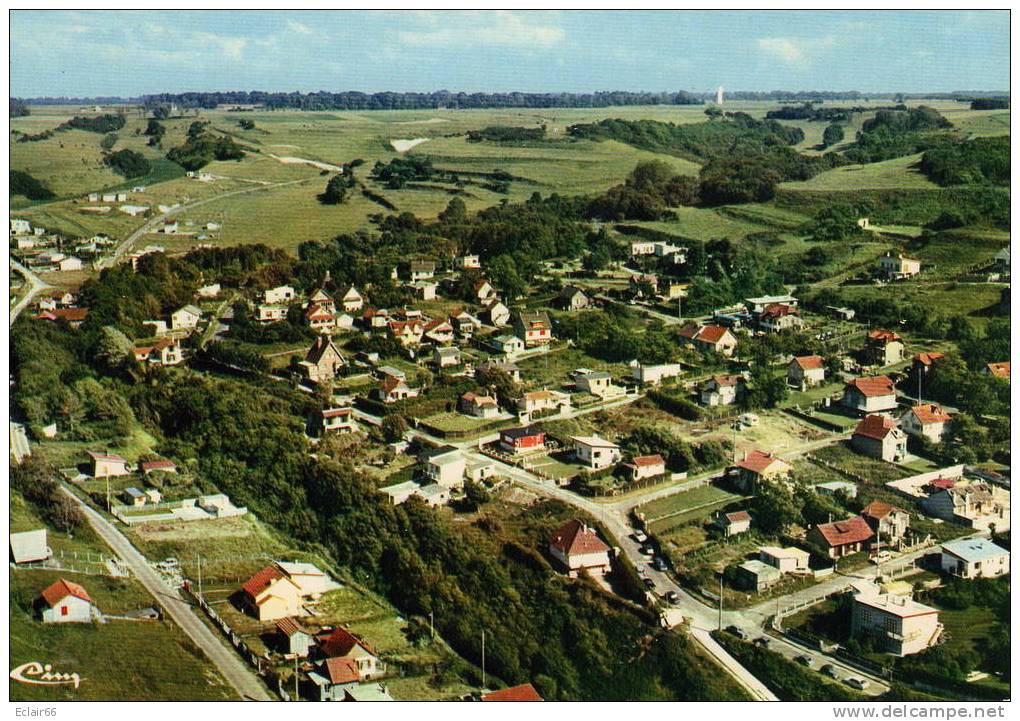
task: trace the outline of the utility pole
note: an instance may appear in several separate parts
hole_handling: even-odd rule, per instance
[[[481,657],[482,661],[481,665],[482,671],[482,684],[483,690],[486,686],[485,659],[485,632],[483,628],[481,635]]]
[[[112,508],[111,504],[110,491],[109,475],[107,473],[106,478],[106,496],[108,511],[108,513],[112,513]]]
[[[294,700],[297,701],[300,699],[299,688],[298,665],[298,659],[295,655],[294,662]]]
[[[200,599],[203,598],[202,591],[202,579],[201,562],[201,558],[200,553],[197,557],[198,577],[199,591],[199,595]]]
[[[430,625],[430,635],[432,640],[435,641],[434,622],[434,615],[433,611],[429,611]]]

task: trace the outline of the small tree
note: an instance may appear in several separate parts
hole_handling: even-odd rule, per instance
[[[388,442],[396,442],[401,440],[408,429],[408,424],[404,416],[399,414],[390,414],[383,419],[381,425],[381,429],[384,439]]]

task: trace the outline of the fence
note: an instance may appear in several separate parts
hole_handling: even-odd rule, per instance
[[[187,593],[193,597],[198,605],[206,614],[221,630],[243,659],[255,668],[257,674],[264,675],[267,669],[265,668],[267,659],[251,650],[244,641],[205,599],[204,595],[197,593],[191,586],[190,582],[183,586]]]
[[[126,569],[121,568],[121,562],[118,558],[87,552],[70,552],[58,551],[51,554],[50,558],[44,561],[17,564],[12,562],[9,566],[14,569],[25,570],[52,571],[56,570],[65,571],[87,575],[97,575],[117,577],[125,577],[129,575]]]

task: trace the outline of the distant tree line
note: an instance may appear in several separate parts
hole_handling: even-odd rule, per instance
[[[926,151],[921,158],[920,169],[933,181],[941,185],[982,184],[1009,185],[1011,165],[1009,136],[977,138],[961,142],[944,144]]]
[[[469,142],[491,141],[496,142],[521,142],[542,140],[546,133],[546,125],[535,128],[496,126],[491,126],[480,130],[467,132]]]
[[[1010,106],[1009,98],[976,98],[971,101],[971,110],[989,110],[1008,109]]]
[[[587,93],[473,93],[453,92],[443,90],[428,93],[394,92],[367,93],[350,91],[336,93],[321,91],[311,93],[247,91],[168,93],[143,96],[142,101],[146,106],[171,103],[187,108],[214,108],[220,104],[251,104],[262,105],[269,109],[334,110],[370,110],[499,108],[503,107],[552,108],[556,107],[581,108],[638,105],[697,105],[703,102],[700,97],[684,91],[655,93],[618,91]]]
[[[22,117],[30,115],[30,110],[27,104],[14,98],[10,98],[10,102],[9,117]]]

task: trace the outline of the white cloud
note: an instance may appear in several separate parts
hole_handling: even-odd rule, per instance
[[[223,36],[205,32],[201,32],[194,35],[196,41],[200,44],[205,44],[217,48],[222,55],[232,60],[240,60],[248,43],[246,38]]]
[[[757,46],[764,54],[791,64],[809,64],[816,55],[829,49],[835,45],[835,39],[830,36],[819,38],[764,37],[757,39]]]
[[[525,16],[507,11],[447,15],[441,22],[447,26],[434,30],[397,32],[401,44],[417,46],[495,45],[510,46],[537,46],[546,47],[558,44],[565,39],[565,32],[558,26],[547,24],[531,24]],[[428,24],[433,27],[437,25],[433,18]]]
[[[300,34],[309,35],[313,33],[312,29],[306,25],[298,21],[292,19],[287,21],[287,27],[292,31]]]

